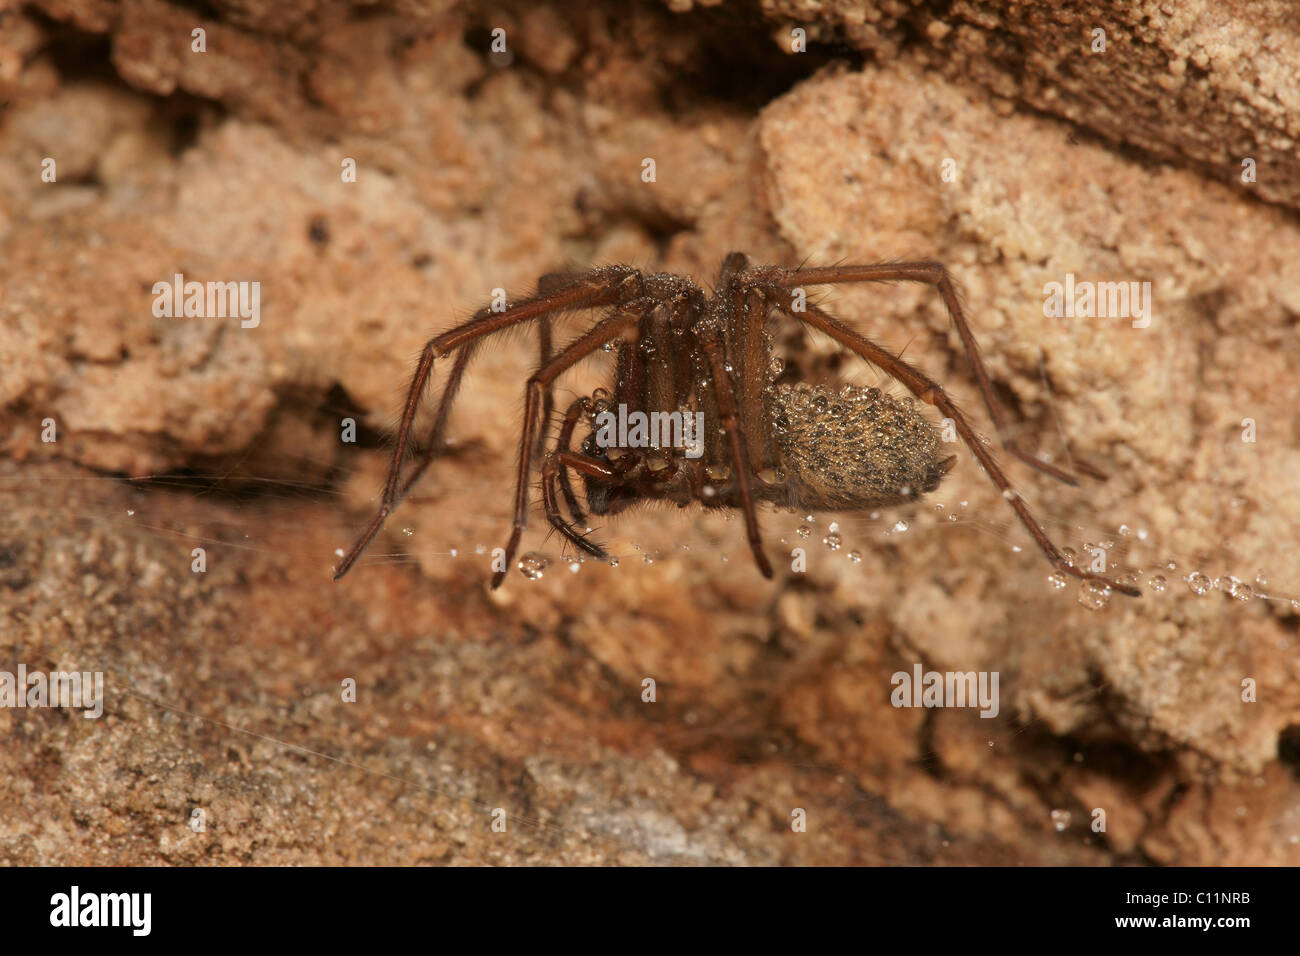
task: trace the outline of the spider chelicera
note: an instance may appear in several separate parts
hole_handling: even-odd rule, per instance
[[[755,503],[767,501],[801,510],[863,510],[909,501],[935,488],[957,459],[943,454],[936,428],[911,405],[876,389],[845,386],[838,392],[777,383],[768,323],[776,315],[823,332],[892,378],[947,419],[1049,560],[1062,573],[1137,597],[1139,589],[1076,566],[1054,545],[967,419],[940,385],[898,356],[870,341],[807,298],[805,287],[839,283],[912,281],[934,285],[955,324],[984,402],[1007,451],[1038,470],[1075,486],[1075,475],[1024,451],[1006,437],[1005,422],[963,311],[955,283],[943,264],[926,261],[806,268],[752,267],[740,252],[726,256],[715,288],[708,295],[688,277],[644,273],[623,264],[543,277],[534,296],[497,311],[487,308],[426,343],[410,384],[378,513],[335,570],[335,581],[347,573],[402,498],[443,448],[445,426],[470,358],[484,338],[526,322],[538,322],[542,358],[525,385],[525,408],[518,457],[512,531],[491,586],[501,585],[527,523],[531,470],[540,463],[542,499],[549,524],[574,546],[597,558],[608,557],[603,548],[573,526],[586,520],[570,480],[570,471],[582,476],[587,509],[595,515],[611,515],[641,501],[658,500],[742,510],[753,559],[765,577],[773,576],[761,539]],[[554,446],[544,444],[553,409],[552,389],[558,377],[585,357],[610,346],[617,353],[613,390],[579,398],[567,408]],[[412,473],[402,482],[402,467],[411,445],[413,424],[436,358],[455,356],[431,426]],[[599,311],[599,320],[557,353],[551,350],[551,318],[575,310]],[[592,429],[575,451],[572,440],[580,421]],[[1081,463],[1076,468],[1100,480],[1106,475]],[[703,423],[702,434],[681,427],[693,420]]]

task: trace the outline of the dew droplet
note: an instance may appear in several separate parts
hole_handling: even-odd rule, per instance
[[[542,578],[545,570],[549,565],[550,561],[537,552],[528,552],[521,557],[517,564],[518,568],[525,577],[534,580]]]
[[[796,530],[797,535],[801,538],[808,538],[810,535],[812,530],[810,526],[806,524],[799,526]]]
[[[415,528],[407,526],[402,528],[402,534],[407,537],[413,536],[415,532]]]
[[[856,550],[848,552],[847,556],[850,562],[856,564],[860,563],[862,559],[862,555],[859,551]]]
[[[1204,574],[1200,572],[1193,572],[1186,577],[1185,580],[1189,588],[1194,594],[1203,595],[1212,590],[1213,585],[1210,579]]]
[[[1047,579],[1053,588],[1059,590],[1065,588],[1068,582],[1066,575],[1058,571],[1049,575]]]
[[[450,548],[450,556],[454,558],[458,556],[458,549],[454,548]]]
[[[1239,602],[1248,602],[1254,597],[1254,591],[1250,585],[1243,582],[1237,581],[1229,591],[1230,595]]]
[[[1072,814],[1069,811],[1060,809],[1053,809],[1050,813],[1050,817],[1054,827],[1057,832],[1062,832],[1069,826]]]
[[[1078,553],[1072,548],[1067,547],[1062,550],[1062,555],[1067,565],[1072,568],[1076,567],[1077,563]]]
[[[1167,579],[1162,575],[1155,575],[1150,581],[1150,586],[1153,591],[1158,592],[1163,592],[1167,586]]]
[[[1091,610],[1101,610],[1110,604],[1111,590],[1109,586],[1095,581],[1085,581],[1081,584],[1077,600],[1080,605]]]
[[[1121,524],[1117,529],[1120,536],[1126,537],[1132,535],[1132,529],[1126,524]]]
[[[127,509],[125,513],[129,516],[134,516],[135,512],[134,509]]]
[[[842,539],[839,533],[831,531],[823,538],[823,542],[829,551],[836,551],[840,549],[842,545]]]
[[[772,377],[775,378],[781,375],[784,370],[784,361],[779,357],[774,356],[771,360],[769,367],[769,372]]]
[[[891,529],[892,533],[903,533],[909,530],[909,526],[906,521],[899,519]]]
[[[619,559],[615,556],[611,556],[609,559],[609,566],[616,568],[619,566]]]
[[[569,563],[569,568],[570,572],[575,574],[579,572],[581,565],[576,561]]]
[[[344,556],[344,551],[340,548],[334,550],[335,555],[340,558]]]

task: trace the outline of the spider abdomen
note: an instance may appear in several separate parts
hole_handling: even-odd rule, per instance
[[[810,509],[853,510],[884,506],[914,499],[936,487],[954,462],[951,457],[941,455],[942,444],[934,426],[909,402],[901,401],[877,389],[845,385],[837,392],[822,386],[797,385],[776,387],[771,408],[773,437],[784,474],[779,498],[791,506]]]

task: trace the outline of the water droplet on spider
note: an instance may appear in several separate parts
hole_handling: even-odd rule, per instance
[[[575,574],[579,572],[581,566],[579,562],[573,560],[568,567],[570,572]]]
[[[860,563],[862,559],[862,555],[858,550],[848,552],[847,556],[849,561],[854,564]]]
[[[542,579],[545,570],[549,565],[550,561],[537,552],[528,552],[521,557],[517,564],[518,568],[523,575],[531,580]]]
[[[654,559],[649,553],[643,556],[643,560],[646,565],[650,565],[654,563]]]
[[[1257,572],[1254,580],[1256,587],[1262,588],[1267,587],[1268,581],[1264,571],[1261,570]]]
[[[1254,596],[1254,590],[1250,585],[1243,582],[1238,581],[1230,588],[1229,592],[1232,597],[1238,601],[1243,602],[1249,602]]]
[[[610,557],[608,562],[610,567],[618,568],[619,564],[619,558],[615,556]]]
[[[415,528],[407,526],[402,528],[402,534],[407,537],[413,536],[415,532]]]
[[[909,525],[907,521],[900,519],[893,526],[891,530],[892,533],[906,533],[909,529]]]
[[[1076,567],[1078,554],[1073,548],[1065,547],[1061,552],[1066,564],[1072,568]]]
[[[1054,572],[1046,578],[1053,588],[1058,590],[1065,588],[1068,582],[1066,576],[1060,572]]]
[[[824,537],[823,542],[829,551],[838,551],[842,545],[842,539],[839,533],[832,531]]]
[[[458,556],[458,549],[452,547],[449,552],[450,556],[454,558]]]
[[[784,361],[778,357],[773,357],[769,366],[769,373],[774,378],[782,374],[784,370]]]
[[[1077,600],[1080,605],[1091,610],[1101,610],[1110,604],[1111,590],[1109,586],[1095,581],[1085,581],[1081,584]]]
[[[948,521],[952,522],[956,522],[960,520],[960,516],[956,513],[952,513],[948,515]]]
[[[1132,529],[1126,524],[1121,524],[1118,528],[1118,535],[1125,537],[1132,535]]]
[[[133,516],[136,514],[135,513],[134,509],[127,509],[125,513],[129,516]]]
[[[828,531],[832,533],[837,533],[839,530],[839,526],[838,522],[831,522],[828,527]]]
[[[806,524],[799,526],[796,530],[797,535],[801,538],[808,538],[810,535],[812,530],[810,526]]]
[[[1200,595],[1204,595],[1210,592],[1213,587],[1213,582],[1204,574],[1200,572],[1193,572],[1186,577],[1185,580],[1190,590],[1195,594]]]
[[[1060,809],[1053,809],[1050,813],[1050,817],[1054,827],[1057,832],[1062,832],[1069,826],[1072,814],[1069,811]]]
[[[344,556],[344,552],[342,548],[337,548],[339,549],[335,549],[335,555],[340,558]]]
[[[1162,592],[1166,590],[1167,584],[1166,578],[1162,575],[1155,575],[1150,581],[1150,586],[1153,591],[1158,592]]]

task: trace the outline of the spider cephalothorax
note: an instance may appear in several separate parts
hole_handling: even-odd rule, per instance
[[[587,511],[609,516],[641,501],[658,500],[742,510],[753,558],[764,575],[773,575],[761,543],[755,503],[765,501],[806,510],[860,510],[914,499],[936,487],[956,460],[945,453],[935,428],[914,404],[874,388],[793,385],[778,381],[768,326],[773,321],[793,321],[821,331],[899,382],[915,399],[938,410],[984,468],[1050,561],[1062,572],[1134,595],[1137,589],[1075,566],[1050,541],[964,415],[934,380],[836,319],[806,296],[807,286],[860,281],[918,281],[935,285],[952,317],[995,426],[1002,432],[1004,423],[950,276],[940,263],[926,262],[801,269],[749,266],[743,254],[728,255],[714,290],[707,294],[688,278],[615,266],[543,278],[535,295],[502,311],[481,310],[473,318],[427,342],[411,383],[379,512],[335,572],[341,578],[361,554],[399,500],[442,448],[442,433],[469,359],[481,338],[530,320],[538,322],[542,360],[525,385],[525,408],[517,468],[513,530],[505,550],[505,567],[512,561],[527,519],[531,469],[540,460],[542,498],[548,521],[565,539],[592,556],[606,557],[602,547],[573,527],[586,517],[570,482],[571,471],[582,476]],[[555,380],[582,359],[608,346],[617,353],[613,387],[570,404],[553,445],[545,447]],[[404,483],[400,478],[415,415],[436,358],[455,356],[421,459]],[[556,313],[598,309],[600,318],[564,348],[552,353],[550,320]],[[1075,485],[1075,476],[1004,441],[1007,451],[1049,475]],[[575,432],[580,424],[589,429],[575,450]],[[498,587],[506,573],[499,566],[492,583]]]

